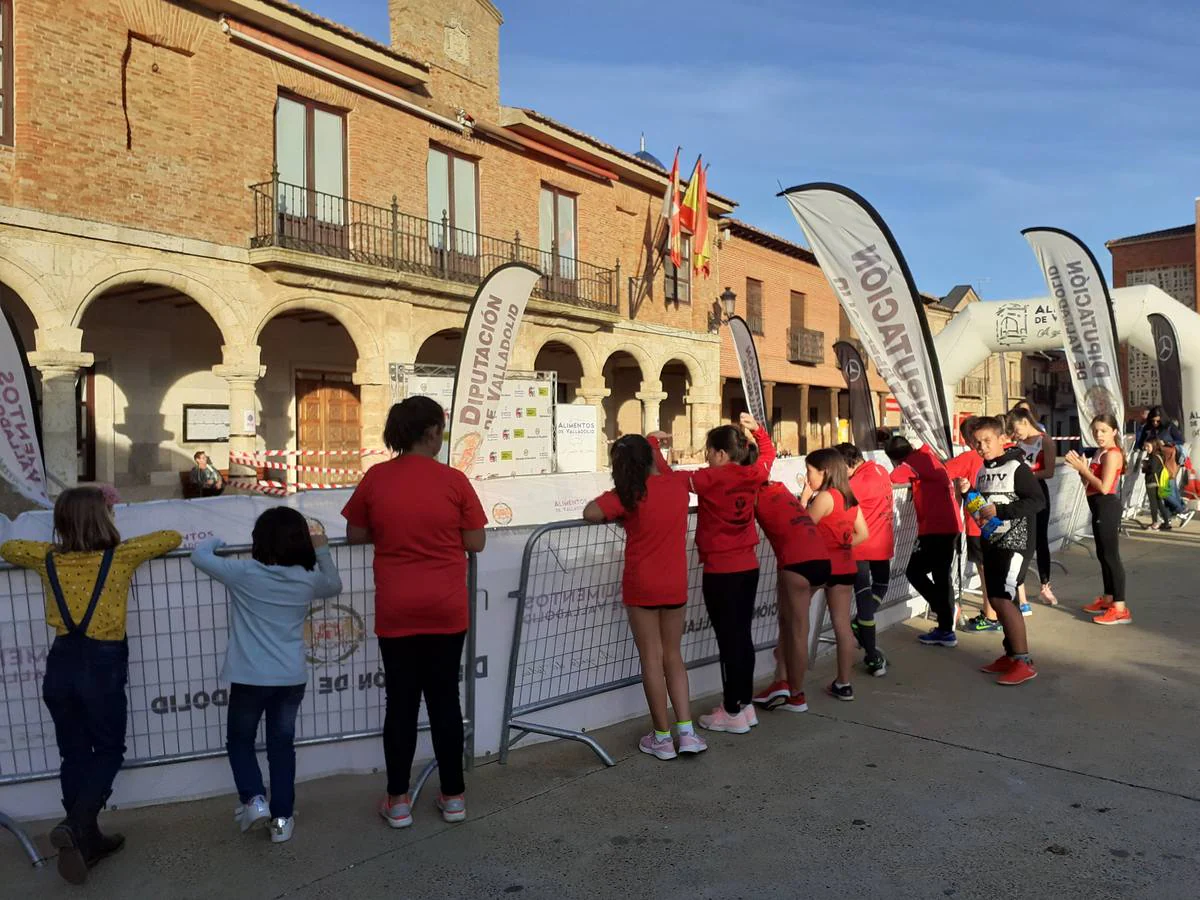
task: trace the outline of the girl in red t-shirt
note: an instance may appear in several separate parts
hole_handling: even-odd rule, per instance
[[[777,563],[777,585],[780,633],[776,653],[776,679],[752,700],[765,709],[781,708],[794,712],[807,712],[804,679],[808,664],[809,615],[812,592],[824,586],[830,576],[830,564],[824,544],[815,524],[799,499],[781,482],[769,482],[759,492],[755,517],[772,547]],[[774,446],[767,431],[749,416],[744,416],[743,427],[752,434],[758,449],[758,464],[768,476],[776,456]]]
[[[1104,625],[1132,624],[1132,616],[1125,602],[1125,572],[1119,550],[1119,529],[1122,512],[1119,484],[1125,465],[1124,454],[1118,443],[1120,438],[1119,425],[1111,414],[1102,414],[1093,419],[1091,429],[1097,448],[1091,464],[1074,450],[1066,455],[1065,462],[1079,473],[1084,485],[1091,516],[1097,555],[1101,567],[1104,593],[1082,609],[1097,616],[1092,621]]]
[[[849,680],[857,647],[851,627],[851,608],[857,571],[853,548],[867,540],[869,533],[860,507],[850,487],[848,469],[841,453],[833,448],[822,448],[806,456],[806,488],[802,496],[812,519],[817,525],[830,559],[831,573],[826,589],[827,602],[837,642],[837,678],[826,690],[838,700],[852,701],[855,695]]]
[[[657,472],[652,445],[641,435],[626,435],[612,444],[611,459],[614,489],[589,502],[582,515],[588,522],[620,521],[626,533],[622,596],[640,659],[643,686],[653,723],[653,731],[640,739],[639,750],[662,760],[674,759],[678,753],[701,753],[708,747],[695,732],[691,721],[688,674],[681,650],[688,595],[686,542],[688,526],[690,472]],[[675,713],[678,748],[672,739],[667,710],[668,695]]]
[[[758,538],[754,515],[758,490],[768,479],[751,454],[751,446],[741,428],[727,424],[711,430],[707,435],[705,456],[709,466],[689,473],[691,488],[699,501],[695,541],[703,568],[702,591],[706,608],[716,637],[721,664],[723,703],[698,720],[702,728],[744,735],[758,722],[752,703],[755,653],[752,626],[759,576],[757,549]],[[671,472],[652,434],[651,439],[659,472]]]

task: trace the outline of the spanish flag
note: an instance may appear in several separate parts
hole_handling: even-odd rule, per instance
[[[696,218],[696,227],[693,232],[692,245],[692,262],[694,271],[701,274],[707,279],[710,274],[711,243],[710,245],[707,182],[707,166],[698,173],[699,186],[697,190],[698,198],[698,214]]]
[[[679,216],[681,227],[695,236],[699,209],[698,196],[700,185],[702,166],[702,158],[698,157],[683,198]]]

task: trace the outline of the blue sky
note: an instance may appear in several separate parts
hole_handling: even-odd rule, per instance
[[[1193,200],[1200,191],[1200,76],[1195,63],[1195,40],[1200,31],[1200,5],[1179,0],[1130,6],[1125,0],[1007,0],[1003,3],[864,0],[808,3],[791,0],[702,0],[673,4],[613,0],[596,4],[555,0],[497,0],[506,20],[501,33],[501,102],[532,107],[618,146],[636,150],[642,130],[649,149],[667,162],[678,144],[686,167],[701,151],[710,165],[710,188],[739,202],[738,218],[799,241],[800,231],[776,193],[779,186],[818,180],[843,182],[868,198],[890,224],[922,290],[941,295],[957,283],[970,282],[988,299],[1033,296],[1045,290],[1032,253],[1018,232],[1023,226],[1053,225],[1071,230],[1088,242],[1109,275],[1106,239],[1194,222]],[[386,0],[299,0],[304,6],[382,40],[388,37]],[[701,24],[693,39],[685,27],[690,20]]]

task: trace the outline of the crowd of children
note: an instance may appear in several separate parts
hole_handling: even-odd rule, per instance
[[[836,677],[824,690],[839,701],[855,700],[851,679],[858,647],[867,673],[883,677],[889,664],[876,642],[875,614],[889,591],[895,547],[892,485],[912,482],[918,537],[905,574],[938,618],[921,643],[950,648],[957,644],[952,571],[965,516],[968,553],[980,572],[986,604],[971,630],[1004,630],[1004,654],[982,670],[1013,686],[1036,677],[1021,607],[1025,572],[1036,554],[1045,601],[1052,604],[1045,514],[1054,461],[1029,414],[1017,410],[1008,418],[979,417],[962,424],[962,436],[971,449],[948,462],[896,435],[883,448],[896,467],[890,472],[849,443],[808,453],[801,492],[770,479],[776,451],[765,428],[748,415],[708,432],[702,469],[673,471],[661,454],[662,434],[623,436],[610,449],[614,488],[586,505],[585,520],[621,522],[627,536],[622,594],[639,657],[653,730],[639,741],[640,750],[663,761],[708,749],[692,722],[688,673],[681,649],[688,595],[687,544],[690,493],[699,499],[694,542],[703,568],[702,595],[719,651],[722,701],[697,721],[703,730],[744,735],[758,724],[757,708],[805,712],[812,595],[824,588],[837,645]],[[60,749],[63,819],[49,834],[64,879],[82,884],[91,866],[122,848],[122,836],[102,833],[97,823],[125,754],[128,649],[124,624],[130,583],[137,566],[180,545],[180,534],[168,530],[121,541],[106,493],[87,487],[67,490],[55,502],[53,542],[7,541],[0,552],[9,563],[38,571],[45,585],[47,623],[56,631],[42,688]],[[443,416],[436,404],[417,397],[393,408],[385,436],[399,455],[361,485],[347,509],[350,541],[376,541],[376,583],[400,580],[415,564],[387,551],[389,522],[424,530],[424,541],[438,540],[437,564],[448,570],[445,614],[395,601],[395,628],[379,632],[388,665],[388,794],[379,811],[392,828],[412,824],[407,776],[415,746],[416,710],[422,694],[429,705],[439,762],[445,761],[438,806],[447,822],[467,818],[460,771],[455,769],[462,738],[456,674],[465,626],[464,552],[483,549],[482,511],[466,478],[450,479],[445,510],[422,525],[433,499],[399,487],[440,482]],[[192,551],[195,566],[226,586],[230,601],[230,637],[222,677],[231,683],[226,746],[239,800],[234,819],[243,832],[267,823],[272,842],[286,842],[294,833],[295,725],[308,677],[302,630],[311,603],[342,591],[322,527],[289,508],[275,507],[256,521],[250,560],[224,558],[215,539]],[[1115,421],[1102,415],[1091,424],[1098,451],[1090,461],[1072,452],[1064,458],[1085,483],[1105,590],[1087,609],[1099,624],[1130,624],[1118,544],[1119,480],[1126,466]],[[760,575],[757,550],[759,526],[777,557],[779,634],[775,678],[763,692],[753,694],[755,655],[752,627]],[[270,801],[255,754],[255,735],[265,715]],[[397,497],[416,505],[397,516]],[[417,537],[406,532],[396,546],[412,546]]]

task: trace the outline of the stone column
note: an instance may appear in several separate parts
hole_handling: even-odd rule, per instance
[[[380,361],[361,360],[353,376],[354,383],[360,387],[360,443],[363,448],[384,449],[383,432],[392,401],[391,385],[385,365]],[[370,456],[363,459],[364,469],[384,458],[380,456]]]
[[[227,382],[229,392],[230,426],[229,448],[230,454],[254,454],[257,449],[257,433],[258,421],[256,388],[258,380],[265,374],[265,368],[259,364],[260,348],[256,345],[233,346],[225,345],[222,349],[224,362],[213,367],[213,373]],[[254,478],[256,474],[255,467],[231,462],[229,467],[230,477]]]
[[[596,408],[597,436],[597,464],[599,468],[607,468],[608,462],[608,445],[605,429],[605,418],[604,400],[609,396],[611,392],[602,376],[582,376],[580,385],[576,392],[575,404],[590,405]]]
[[[805,455],[812,449],[809,445],[809,438],[811,433],[810,402],[811,385],[807,384],[799,384],[800,400],[800,409],[798,441],[798,449],[800,454]]]
[[[78,481],[77,416],[76,388],[80,370],[91,366],[95,360],[91,353],[52,350],[28,353],[29,363],[37,368],[41,376],[41,410],[43,454],[46,468],[48,493],[56,495],[66,488],[75,486]]]
[[[660,420],[661,404],[668,396],[662,389],[661,381],[654,380],[642,380],[640,387],[640,391],[635,394],[635,398],[641,401],[642,407],[643,433],[647,434],[660,430]]]
[[[685,401],[690,407],[690,416],[692,431],[692,453],[701,453],[705,447],[708,431],[716,426],[719,422],[721,411],[721,405],[713,389],[703,386],[693,387],[692,392],[685,397]]]
[[[763,383],[763,402],[766,415],[767,421],[759,424],[766,429],[770,434],[772,431],[772,426],[776,424],[773,420],[775,382],[767,381]]]

